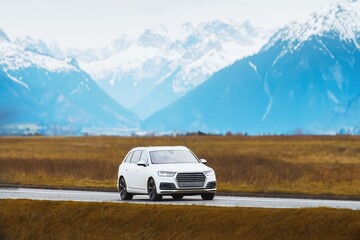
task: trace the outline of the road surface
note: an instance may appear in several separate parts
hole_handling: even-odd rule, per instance
[[[18,188],[0,188],[0,199],[31,199],[35,200],[68,201],[101,202],[108,202],[121,203],[125,202],[137,204],[157,204],[180,205],[201,205],[208,206],[231,207],[247,207],[270,208],[313,208],[318,207],[341,208],[347,209],[360,210],[360,201],[330,200],[325,200],[282,198],[270,198],[248,197],[215,196],[214,200],[208,201],[203,201],[200,196],[185,196],[183,200],[174,200],[170,197],[164,197],[162,201],[156,202],[150,202],[147,196],[135,196],[133,200],[129,201],[122,201],[120,198],[118,193],[114,192],[77,191],[73,190],[56,190],[40,189]]]

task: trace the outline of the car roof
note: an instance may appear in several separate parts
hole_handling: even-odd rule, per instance
[[[190,150],[187,147],[183,146],[151,146],[147,147],[138,147],[131,149],[131,151],[140,150],[154,151],[165,150]]]

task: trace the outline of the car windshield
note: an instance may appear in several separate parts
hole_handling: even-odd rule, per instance
[[[157,151],[152,151],[150,152],[151,162],[154,164],[162,164],[181,163],[199,163],[198,159],[197,159],[191,151],[187,150],[161,150]]]

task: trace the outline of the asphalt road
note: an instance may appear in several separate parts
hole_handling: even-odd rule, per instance
[[[208,206],[231,207],[248,207],[271,208],[311,208],[318,207],[341,208],[347,209],[360,210],[360,201],[330,200],[299,199],[277,198],[240,197],[220,196],[216,196],[212,201],[203,201],[200,196],[185,196],[183,200],[177,201],[174,200],[170,197],[164,197],[162,201],[156,202],[149,201],[148,196],[135,196],[133,200],[129,201],[122,201],[120,198],[118,193],[110,192],[81,191],[67,190],[54,190],[19,188],[0,188],[0,199],[27,199],[40,200],[63,201],[106,202],[122,203],[125,202],[137,204],[157,204],[180,205],[201,205]]]

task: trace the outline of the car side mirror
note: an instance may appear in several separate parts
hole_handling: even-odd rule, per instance
[[[147,167],[146,162],[142,161],[138,161],[137,164],[139,166],[141,166],[146,167],[146,165]]]
[[[201,163],[206,165],[207,164],[207,160],[203,159],[200,159],[200,161]]]

